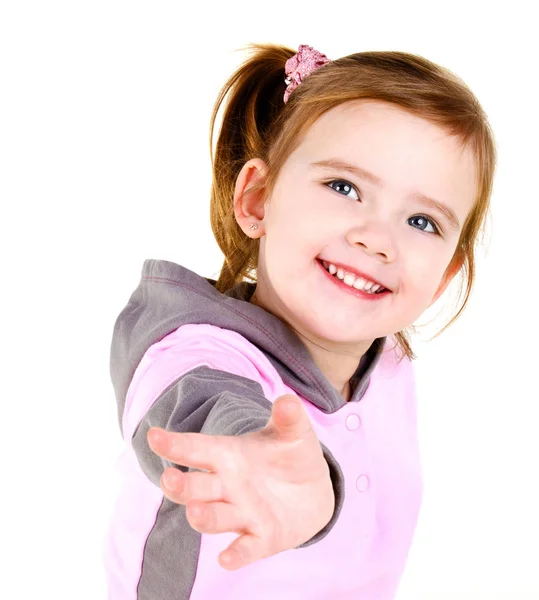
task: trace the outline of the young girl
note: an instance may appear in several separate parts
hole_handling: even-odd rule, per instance
[[[182,266],[162,260],[145,260],[141,281],[115,323],[111,352],[111,372],[126,449],[122,458],[125,479],[109,536],[106,561],[112,600],[249,599],[336,599],[387,600],[394,598],[412,541],[421,503],[422,483],[416,426],[416,404],[411,347],[405,330],[443,293],[452,279],[463,270],[467,284],[463,310],[473,285],[475,243],[488,211],[495,167],[495,147],[488,122],[476,98],[456,76],[423,58],[400,52],[363,52],[332,61],[307,45],[296,52],[280,45],[254,45],[251,57],[230,77],[218,97],[211,120],[211,141],[218,109],[229,95],[213,159],[211,226],[226,259],[218,280],[204,278]]]

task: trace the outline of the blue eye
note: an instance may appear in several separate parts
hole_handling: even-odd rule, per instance
[[[331,189],[335,189],[335,191],[340,191],[334,188],[332,184],[337,184],[337,186],[342,188],[345,193],[347,196],[349,192],[353,190],[356,194],[358,200],[359,200],[359,196],[357,192],[352,184],[344,180],[337,179],[329,182],[327,184]]]
[[[417,215],[415,216],[410,218],[409,221],[416,219],[417,219],[424,222],[424,223],[429,224],[432,226],[433,230],[432,232],[426,232],[429,233],[433,233],[437,235],[440,235],[440,231],[436,224],[433,220],[428,217],[424,215]],[[425,231],[425,229],[421,229],[421,231]]]
[[[348,181],[340,179],[336,179],[328,182],[325,184],[342,195],[349,197],[350,192],[353,191],[356,195],[356,199],[360,200],[359,194],[354,186]],[[419,227],[420,231],[424,231],[440,236],[441,234],[440,229],[434,220],[424,215],[415,215],[408,220],[410,221],[416,219],[424,222],[420,224],[430,224],[433,230],[431,231],[427,231],[423,228]]]

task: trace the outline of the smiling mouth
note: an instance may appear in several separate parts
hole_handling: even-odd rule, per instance
[[[375,299],[392,293],[391,290],[381,287],[377,291],[373,292],[364,289],[364,280],[361,278],[348,278],[340,279],[335,272],[335,274],[331,274],[328,268],[321,259],[316,259],[316,261],[324,271],[328,277],[332,279],[338,286],[362,298],[370,298]]]

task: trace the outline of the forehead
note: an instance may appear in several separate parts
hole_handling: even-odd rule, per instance
[[[305,133],[299,145],[290,157],[292,162],[305,168],[313,162],[335,158],[354,164],[374,174],[381,179],[381,188],[398,192],[419,192],[451,204],[463,222],[474,201],[477,190],[475,157],[469,148],[461,146],[459,140],[434,124],[391,104],[369,100],[344,103],[324,113]]]

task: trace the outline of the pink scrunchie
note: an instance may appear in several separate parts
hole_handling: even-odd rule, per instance
[[[284,102],[286,103],[290,95],[308,75],[320,67],[331,61],[327,57],[310,46],[306,45],[300,45],[296,54],[285,62],[285,72],[287,76],[285,80],[288,86],[284,94]]]

